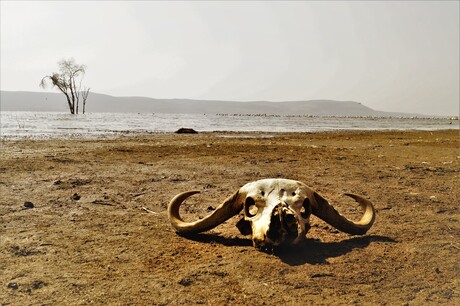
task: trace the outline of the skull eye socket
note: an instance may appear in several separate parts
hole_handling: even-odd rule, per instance
[[[311,209],[310,202],[308,198],[306,198],[303,202],[302,207],[300,211],[300,214],[303,219],[308,219],[311,214]]]
[[[250,217],[254,217],[257,213],[258,212],[258,208],[255,204],[255,200],[253,198],[249,197],[245,200],[245,212],[246,216]]]

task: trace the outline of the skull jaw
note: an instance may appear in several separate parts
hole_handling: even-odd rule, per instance
[[[292,236],[284,240],[280,239],[273,241],[270,238],[262,239],[253,238],[253,246],[258,250],[266,253],[273,254],[277,249],[281,249],[285,247],[294,247],[301,246],[306,240],[306,232],[301,232],[298,236],[293,238]]]
[[[259,250],[265,252],[272,253],[276,248],[291,245],[297,245],[305,240],[306,226],[301,226],[294,213],[282,207],[276,207],[273,211],[270,218],[270,223],[267,231],[260,237],[253,236],[253,245]]]
[[[277,249],[293,245],[297,245],[301,242],[305,240],[305,238],[301,236],[299,236],[295,237],[291,235],[289,236],[277,237],[275,241],[269,238],[261,239],[253,238],[253,244],[256,249],[263,252],[271,254]]]

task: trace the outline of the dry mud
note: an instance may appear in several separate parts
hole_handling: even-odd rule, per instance
[[[460,304],[460,228],[459,207],[460,143],[458,130],[445,131],[297,133],[204,133],[196,135],[157,134],[94,140],[44,140],[2,141],[0,163],[0,304],[5,305],[77,305],[81,304],[146,305],[186,304],[235,305],[309,304],[324,305],[413,305]],[[250,180],[284,177],[303,181],[321,194],[349,218],[359,218],[360,212],[355,204],[342,195],[345,191],[360,194],[370,199],[377,209],[377,220],[365,236],[350,236],[340,232],[312,216],[312,226],[305,245],[268,254],[256,251],[249,237],[241,236],[235,226],[237,216],[208,232],[189,238],[179,236],[170,227],[166,212],[167,204],[176,193],[194,189],[203,191],[186,201],[182,210],[183,218],[190,220],[205,216],[224,199]]]

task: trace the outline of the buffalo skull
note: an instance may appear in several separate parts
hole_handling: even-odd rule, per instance
[[[253,243],[256,248],[263,251],[271,251],[275,247],[282,245],[297,244],[305,239],[306,234],[310,228],[309,220],[311,213],[343,232],[354,235],[361,235],[366,233],[375,221],[375,209],[370,201],[360,196],[353,194],[345,194],[359,203],[364,212],[361,220],[355,222],[347,219],[336,211],[324,198],[303,183],[298,181],[285,179],[264,179],[248,183],[243,186],[216,208],[213,213],[202,219],[192,222],[186,222],[179,216],[179,207],[185,199],[200,191],[190,191],[179,194],[172,199],[168,206],[168,216],[173,227],[179,234],[193,234],[209,230],[238,214],[243,210],[244,216],[236,225],[242,234],[247,235],[252,234]]]

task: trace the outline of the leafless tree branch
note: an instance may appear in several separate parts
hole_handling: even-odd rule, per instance
[[[45,89],[49,81],[53,87],[57,87],[66,97],[68,104],[69,109],[71,114],[78,114],[79,108],[80,96],[84,94],[81,91],[81,84],[83,76],[86,71],[86,65],[78,65],[73,58],[71,58],[66,60],[64,59],[58,62],[58,65],[60,73],[55,72],[50,75],[46,76],[40,82],[39,86]],[[84,97],[84,104],[86,104],[86,100],[89,93],[89,88],[88,91]],[[77,81],[79,84],[78,88],[76,87]],[[83,106],[83,113],[85,111]]]

